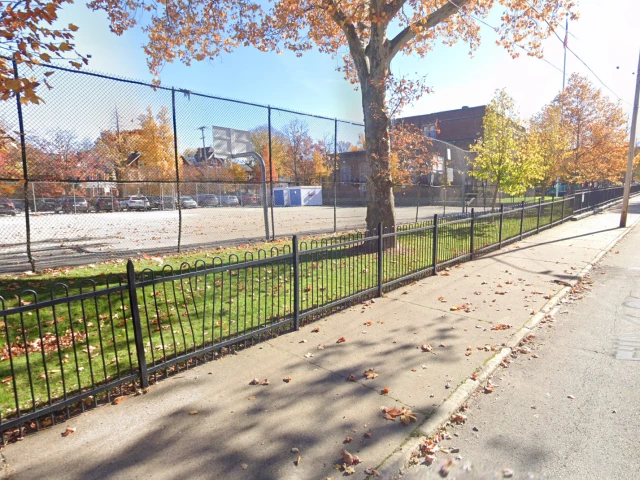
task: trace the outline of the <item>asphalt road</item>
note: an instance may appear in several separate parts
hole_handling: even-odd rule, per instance
[[[117,212],[66,214],[45,213],[30,215],[32,252],[39,269],[58,266],[68,266],[91,263],[112,258],[124,258],[142,253],[167,253],[177,251],[179,218],[177,211],[154,211],[144,212],[128,211]],[[265,239],[265,234],[263,209],[258,207],[224,207],[220,208],[201,208],[182,211],[182,246],[186,248],[211,247],[227,244],[234,244]],[[334,211],[331,206],[274,208],[275,236],[284,236],[334,232]],[[23,214],[15,217],[0,216],[0,273],[27,270],[25,219]],[[337,231],[345,231],[364,227],[366,214],[365,207],[339,207],[336,212]],[[416,221],[416,207],[397,207],[396,218],[399,223],[410,223]],[[443,212],[442,207],[419,207],[418,220],[425,220]],[[460,208],[447,207],[446,213],[460,212]]]
[[[499,369],[494,376],[495,391],[491,394],[477,393],[471,401],[466,425],[450,427],[454,439],[442,443],[442,448],[458,448],[458,453],[438,453],[432,467],[421,465],[410,470],[403,478],[411,480],[441,478],[440,469],[448,457],[454,459],[454,465],[447,478],[504,478],[513,471],[513,478],[591,479],[640,479],[639,433],[640,429],[640,275],[640,228],[635,228],[600,263],[590,274],[592,284],[583,292],[578,292],[560,306],[552,323],[541,324],[531,345],[531,355],[520,354],[507,369]]]

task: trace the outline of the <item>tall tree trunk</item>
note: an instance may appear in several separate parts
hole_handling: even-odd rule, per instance
[[[501,178],[498,175],[496,182],[491,208],[491,212],[495,212],[495,207],[497,199],[498,191],[499,191]]]
[[[365,137],[367,156],[370,172],[367,182],[367,207],[366,222],[368,231],[375,232],[380,221],[389,232],[395,227],[394,201],[390,168],[390,145],[389,130],[391,122],[386,106],[386,86],[383,79],[376,79],[368,82],[361,82],[365,130]]]

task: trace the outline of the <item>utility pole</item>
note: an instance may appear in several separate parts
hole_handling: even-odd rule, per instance
[[[203,150],[202,157],[206,162],[206,149],[205,136],[204,132],[207,127],[206,126],[202,126],[197,128],[201,131],[203,146]]]
[[[639,51],[638,67],[635,72],[636,78],[636,84],[634,102],[630,132],[629,148],[627,169],[625,178],[623,202],[620,223],[620,227],[622,228],[626,227],[629,202],[631,181],[633,172],[633,165],[635,146],[635,135],[637,126],[637,122],[640,94],[640,53]]]
[[[566,60],[567,56],[568,36],[568,16],[566,20],[565,34],[565,38],[563,43],[564,49],[564,57],[563,76],[563,80],[562,91],[564,92],[565,88],[566,72]]]

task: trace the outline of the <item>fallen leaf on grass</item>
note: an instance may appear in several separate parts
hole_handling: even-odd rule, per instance
[[[63,433],[62,432],[61,436],[65,437],[70,435],[76,432],[76,428],[74,427],[67,427]]]
[[[287,383],[291,382],[292,379],[289,375],[287,378],[286,376],[283,380],[283,382]]]
[[[375,379],[378,375],[379,374],[375,373],[373,368],[369,368],[371,369],[368,369],[363,372],[363,376],[368,380]]]
[[[342,343],[346,342],[346,338],[345,337],[341,337],[335,342],[339,344]]]
[[[3,384],[6,384],[12,381],[13,379],[13,377],[11,376],[4,378],[2,381]]]

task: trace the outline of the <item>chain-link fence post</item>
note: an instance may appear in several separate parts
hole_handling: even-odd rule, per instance
[[[337,145],[338,125],[338,121],[336,118],[334,121],[334,159],[333,192],[333,213],[334,233],[338,232],[337,231]]]
[[[34,273],[36,271],[36,267],[31,250],[31,240],[30,217],[28,193],[29,181],[25,134],[23,116],[20,94],[16,92],[17,112],[18,116],[22,164],[23,174],[23,196],[25,204],[24,210],[25,214],[26,251],[28,260]],[[17,63],[14,58],[13,62],[14,76],[16,80],[19,78],[18,67]]]
[[[270,190],[270,195],[271,219],[272,229],[271,231],[272,239],[275,240],[275,231],[274,208],[274,193],[273,170],[272,140],[272,125],[271,121],[272,115],[272,111],[270,106],[268,106],[268,142],[269,164]]]
[[[172,88],[172,116],[174,140],[174,151],[175,167],[177,198],[178,220],[178,241],[177,248],[179,254],[181,250],[182,224],[182,209],[179,167],[179,160],[177,134],[176,110],[175,97],[175,88]]]

